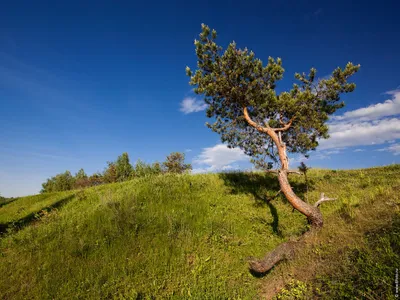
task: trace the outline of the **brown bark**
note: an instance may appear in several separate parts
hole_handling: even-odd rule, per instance
[[[285,259],[290,259],[294,257],[295,251],[296,242],[288,242],[281,244],[272,251],[267,254],[264,259],[258,260],[260,259],[250,260],[249,264],[251,271],[257,274],[262,274],[266,272],[272,268],[276,264],[281,261]]]
[[[302,200],[295,194],[290,185],[287,176],[289,172],[289,163],[288,158],[286,152],[286,146],[280,137],[276,132],[283,131],[289,129],[292,122],[292,120],[281,128],[273,128],[260,126],[250,118],[247,108],[243,109],[245,119],[248,123],[259,131],[265,133],[272,139],[276,146],[278,150],[278,155],[281,162],[281,167],[278,173],[278,178],[281,189],[287,199],[296,210],[305,215],[313,228],[318,228],[322,227],[323,223],[323,218],[321,213],[318,208],[311,205],[307,203]]]
[[[281,163],[281,167],[278,171],[278,178],[281,190],[284,194],[286,198],[294,208],[307,217],[308,220],[311,225],[311,230],[320,229],[323,225],[323,217],[317,206],[313,206],[300,199],[294,192],[288,180],[289,167],[289,163],[286,151],[286,146],[281,137],[281,132],[289,129],[293,120],[292,118],[287,124],[282,124],[283,128],[270,128],[266,123],[266,127],[261,126],[252,120],[249,115],[246,106],[243,110],[245,119],[249,125],[254,127],[260,132],[266,133],[273,141],[278,150],[278,155]],[[276,264],[282,260],[288,258],[292,258],[294,254],[295,245],[301,241],[294,242],[287,242],[280,245],[275,249],[267,254],[262,260],[252,260],[249,262],[251,271],[258,274],[262,274],[267,272]]]

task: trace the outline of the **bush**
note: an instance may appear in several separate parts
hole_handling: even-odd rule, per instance
[[[66,171],[66,172],[55,175],[57,176],[52,177],[42,184],[42,188],[41,193],[53,192],[60,191],[65,191],[73,189],[75,182],[75,178],[71,175],[70,171]]]
[[[141,177],[153,175],[157,175],[163,173],[163,171],[160,163],[156,162],[151,165],[152,164],[147,164],[141,160],[139,159],[136,163],[135,165],[133,175],[134,173],[134,177]]]

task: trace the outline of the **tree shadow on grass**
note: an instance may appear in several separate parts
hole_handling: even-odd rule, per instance
[[[24,217],[16,221],[5,223],[0,223],[0,236],[10,230],[14,232],[18,231],[32,223],[36,220],[38,219],[38,215],[43,211],[47,211],[47,212],[61,207],[71,200],[76,196],[76,194],[72,194],[59,200],[51,205],[42,208],[38,211],[31,213]]]
[[[7,199],[0,201],[0,208],[13,202],[17,200],[19,198],[10,198],[12,199]]]
[[[219,173],[220,178],[224,180],[225,185],[229,187],[231,194],[238,194],[242,193],[247,194],[253,194],[255,201],[255,205],[263,207],[268,206],[268,207],[273,218],[271,225],[274,232],[281,237],[281,233],[279,229],[279,216],[276,208],[271,201],[281,201],[286,204],[289,203],[282,193],[278,194],[280,188],[277,176],[273,174],[252,173],[240,172],[230,172],[228,173]],[[291,186],[294,191],[300,198],[304,198],[306,191],[306,187],[305,183],[291,180]],[[313,190],[313,185],[309,183],[308,191]]]

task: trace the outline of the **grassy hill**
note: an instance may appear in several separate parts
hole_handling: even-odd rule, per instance
[[[326,299],[353,298],[382,299],[394,297],[395,270],[400,267],[400,164],[387,167],[347,171],[311,170],[309,174],[310,185],[307,194],[303,177],[294,175],[290,178],[294,188],[302,197],[314,202],[322,191],[340,200],[322,204],[326,227],[315,236],[310,236],[293,261],[283,262],[262,278],[253,277],[247,269],[247,258],[251,256],[260,257],[284,241],[298,237],[307,229],[306,220],[280,196],[268,203],[264,200],[276,194],[279,189],[275,176],[256,173],[210,174],[202,175],[167,175],[136,179],[128,182],[100,186],[80,191],[47,194],[21,198],[0,207],[0,226],[3,232],[0,242],[0,299],[150,299],[173,298],[216,299],[250,299],[275,296],[281,299],[321,298]]]

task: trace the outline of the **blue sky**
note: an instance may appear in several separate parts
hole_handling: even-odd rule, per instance
[[[283,81],[278,84],[278,92],[290,88],[294,81],[294,73],[316,68],[320,77],[327,76],[336,66],[343,66],[349,61],[361,64],[361,70],[353,77],[358,89],[343,98],[348,105],[330,121],[332,139],[322,142],[320,150],[312,154],[307,163],[313,167],[336,168],[359,168],[400,162],[400,22],[398,1],[381,1],[379,5],[362,1],[176,1],[4,1],[0,6],[0,193],[5,196],[18,196],[40,192],[41,183],[47,178],[68,169],[73,173],[82,167],[89,173],[104,170],[107,161],[113,160],[124,151],[129,152],[132,162],[140,158],[147,162],[162,161],[172,151],[186,151],[187,162],[192,162],[196,172],[252,167],[239,150],[228,150],[220,143],[219,136],[205,127],[206,118],[202,101],[192,93],[185,72],[185,65],[195,68],[196,60],[193,42],[200,32],[200,24],[205,23],[218,31],[220,43],[225,46],[234,39],[240,47],[249,47],[264,61],[270,56],[282,58],[286,72]],[[293,165],[301,161],[301,157],[293,157]]]

